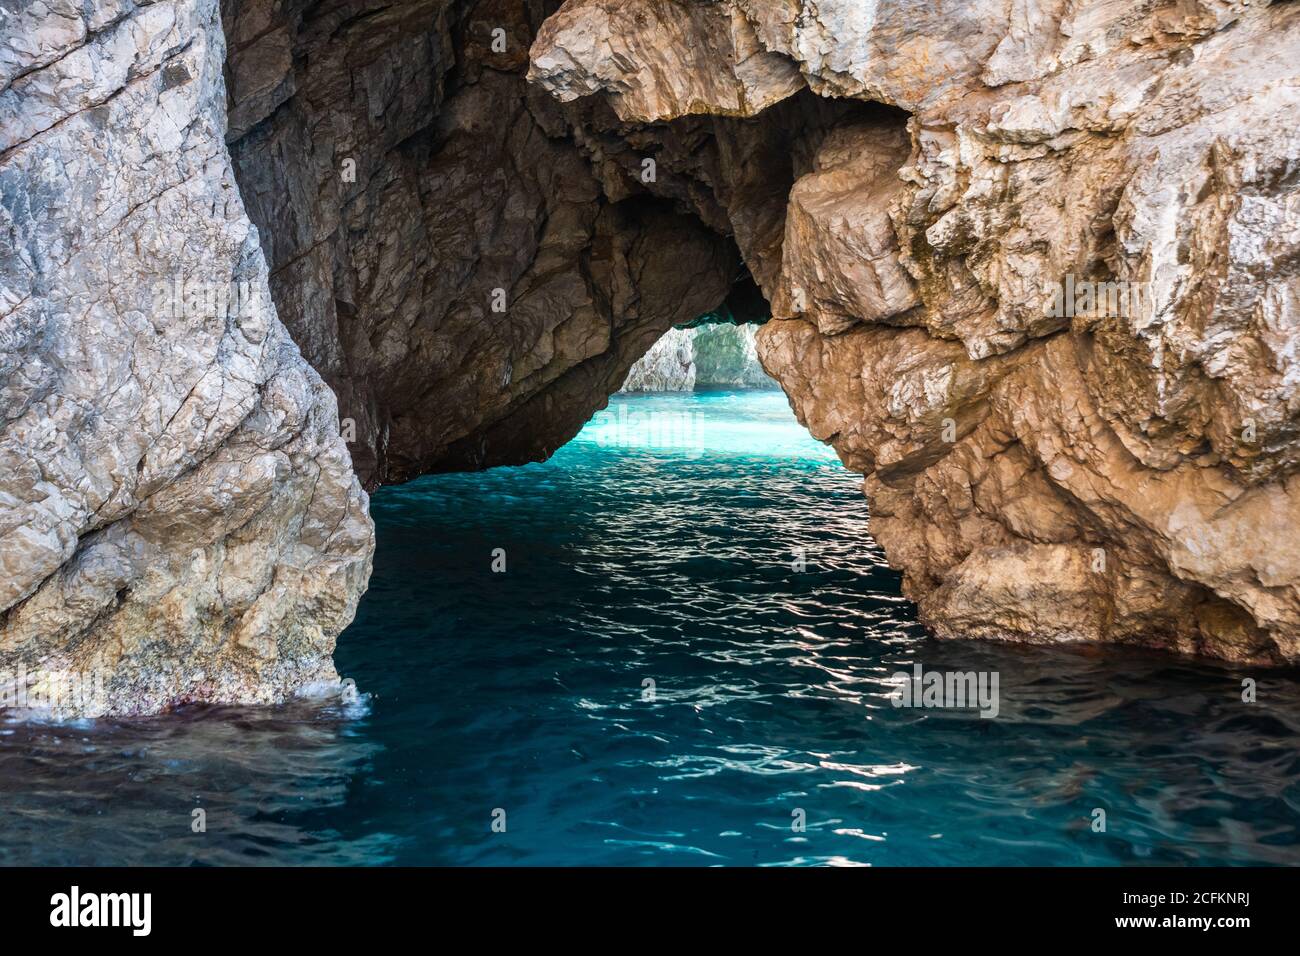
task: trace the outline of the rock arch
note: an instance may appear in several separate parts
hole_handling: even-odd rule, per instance
[[[367,582],[373,538],[363,489],[428,473],[544,458],[574,433],[662,331],[714,309],[751,276],[773,317],[760,334],[762,358],[810,429],[866,477],[873,529],[930,627],[942,636],[1138,643],[1256,664],[1300,659],[1296,270],[1300,15],[1293,4],[1156,4],[1118,12],[1105,3],[901,2],[758,0],[402,0],[123,0],[97,5],[51,0],[0,22],[0,671],[51,675],[92,665],[108,675],[106,697],[83,712],[149,712],[186,700],[269,701],[337,680],[329,654]],[[1052,290],[1072,281],[1137,286],[1119,313],[1054,309]]]

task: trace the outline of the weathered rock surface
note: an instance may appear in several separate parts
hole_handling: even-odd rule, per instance
[[[662,333],[715,309],[743,321],[772,312],[758,349],[808,427],[865,476],[875,533],[930,626],[942,636],[1136,643],[1255,663],[1300,661],[1300,305],[1300,6],[1236,0],[1120,4],[1110,0],[819,0],[568,0],[221,0],[188,0],[45,0],[0,18],[0,673],[49,685],[58,673],[97,667],[105,693],[81,712],[146,713],[186,700],[272,701],[337,677],[328,655],[365,585],[373,542],[362,485],[543,458],[574,434]]]
[[[109,678],[103,698],[79,712],[151,712],[183,700],[270,701],[337,677],[329,658],[335,637],[351,618],[368,575],[373,533],[353,467],[369,486],[427,472],[543,459],[576,432],[662,332],[718,306],[743,272],[734,240],[636,183],[596,170],[565,109],[525,82],[528,42],[552,5],[519,2],[236,0],[207,0],[120,1],[96,6],[64,1],[25,7],[0,27],[0,166],[5,234],[0,369],[5,470],[0,482],[0,671],[58,672],[94,667]],[[178,291],[184,303],[170,312],[163,303]]]
[[[185,700],[277,700],[310,684],[337,680],[329,657],[335,636],[350,619],[369,572],[372,532],[353,466],[369,486],[441,470],[543,459],[576,432],[662,332],[718,306],[742,271],[734,240],[627,177],[597,171],[566,110],[525,82],[528,43],[552,5],[512,2],[233,0],[141,3],[122,0],[94,8],[72,2],[36,5],[5,19],[0,44],[0,175],[4,204],[3,442],[0,669],[49,672],[98,666],[109,679],[105,699],[81,711],[148,712]],[[169,313],[162,304],[179,285],[185,304]]]
[[[695,113],[750,116],[796,92],[806,84],[791,57],[765,49],[747,15],[733,4],[708,2],[627,4],[621,0],[599,0],[563,7],[545,22],[536,40],[528,79],[543,82],[564,102],[597,92],[604,93],[622,121],[666,120]]]
[[[638,169],[624,176],[598,175],[560,105],[525,82],[528,46],[547,9],[541,3],[353,0],[320,5],[252,0],[227,0],[224,6],[231,37],[231,148],[241,189],[271,265],[271,288],[279,312],[305,354],[339,396],[340,416],[355,423],[354,465],[368,487],[436,471],[480,468],[545,458],[575,433],[622,383],[630,367],[666,330],[718,305],[740,269],[733,241],[637,185]]]
[[[621,392],[689,392],[696,388],[696,370],[693,344],[696,330],[674,328],[665,333],[632,367],[621,387]]]
[[[1239,661],[1272,663],[1300,661],[1300,312],[1300,174],[1300,6],[1231,0],[1136,5],[1093,0],[903,2],[724,0],[704,15],[692,4],[629,0],[614,17],[603,0],[569,0],[532,46],[533,79],[562,100],[597,91],[632,125],[589,124],[602,163],[619,154],[612,138],[660,157],[657,191],[694,206],[714,228],[731,229],[776,318],[759,333],[761,355],[807,426],[866,477],[872,528],[928,623],[940,636],[1137,643]],[[767,119],[808,94],[793,95],[746,121],[699,117],[653,122],[706,108],[723,115],[770,97],[768,74],[749,91],[708,97],[720,77],[744,78],[739,62],[713,64],[696,79],[674,75],[696,50],[724,51],[738,13],[752,26],[763,50],[796,63],[811,91],[836,103],[872,101],[907,113],[845,109],[799,129]],[[779,126],[787,131],[788,179],[770,154]],[[735,162],[738,143],[762,141],[752,160]],[[639,25],[633,35],[606,36],[611,23]]]
[[[776,388],[776,383],[764,370],[758,356],[757,335],[760,327],[749,323],[738,325],[720,323],[696,326],[693,349],[697,388]]]
[[[152,3],[47,0],[0,21],[0,690],[8,704],[37,700],[61,713],[147,713],[189,701],[270,702],[338,679],[331,658],[335,637],[350,620],[369,576],[374,537],[365,499],[339,435],[334,397],[302,357],[270,305],[266,264],[236,187],[225,145],[224,43],[215,0],[162,0]]]

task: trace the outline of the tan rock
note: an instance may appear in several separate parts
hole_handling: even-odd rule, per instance
[[[822,96],[873,100],[910,111],[905,145],[887,115],[847,112],[829,125],[806,127],[788,141],[795,175],[786,188],[781,241],[755,247],[742,240],[737,197],[757,194],[754,182],[721,168],[708,181],[777,317],[759,333],[760,355],[814,435],[833,444],[849,467],[864,473],[873,531],[936,634],[1016,640],[1126,642],[1255,663],[1300,661],[1300,567],[1295,490],[1300,431],[1296,258],[1300,213],[1295,166],[1299,153],[1300,15],[1294,6],[1225,2],[1138,8],[1115,2],[881,4],[737,0],[766,49],[797,61],[810,87]],[[615,63],[592,85],[580,67],[546,82],[552,92],[617,89],[626,76],[654,75],[657,52],[641,50],[646,62]],[[545,30],[533,58],[558,56]],[[570,0],[565,23],[581,22],[585,3]],[[706,46],[699,36],[673,44]]]
[[[834,129],[823,142],[814,161],[814,170],[798,179],[789,193],[782,249],[781,279],[771,306],[774,317],[805,316],[826,334],[835,334],[860,321],[887,321],[921,304],[913,280],[899,262],[899,247],[888,212],[905,190],[897,175],[911,148],[903,129],[890,122],[866,123]]]
[[[598,92],[605,94],[621,119],[632,121],[664,120],[696,113],[751,116],[805,86],[798,68],[789,57],[764,48],[747,16],[735,4],[677,0],[570,0],[546,21],[534,42],[528,78],[567,101]]]

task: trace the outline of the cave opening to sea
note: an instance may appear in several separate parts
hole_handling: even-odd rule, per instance
[[[1246,724],[1232,705],[1241,678],[1230,670],[1136,652],[935,641],[926,637],[882,553],[866,533],[868,507],[857,477],[796,420],[781,390],[704,388],[692,391],[620,393],[546,463],[426,478],[377,492],[372,502],[379,540],[373,586],[338,650],[339,668],[375,697],[365,723],[387,727],[399,746],[375,754],[376,766],[399,769],[407,842],[392,849],[394,860],[474,864],[1050,865],[1283,863],[1295,850],[1294,804],[1300,779],[1287,750],[1297,693],[1285,679],[1270,686],[1271,703]],[[898,707],[899,675],[923,671],[994,676],[999,719],[984,720],[977,709],[922,708]],[[393,790],[369,793],[371,814],[395,805]]]

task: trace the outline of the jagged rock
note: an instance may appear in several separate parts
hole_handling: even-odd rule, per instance
[[[55,2],[26,8],[0,24],[0,168],[5,232],[0,369],[3,419],[0,530],[0,667],[43,673],[97,665],[108,678],[104,699],[71,712],[145,713],[183,701],[272,701],[337,677],[329,658],[335,637],[350,619],[369,573],[373,533],[352,464],[370,486],[431,471],[542,459],[576,432],[662,332],[719,305],[741,271],[734,242],[653,194],[607,196],[562,108],[525,84],[526,51],[543,13],[541,3],[226,0],[221,7],[230,55],[214,0]],[[159,304],[178,279],[199,305],[164,315]],[[343,419],[314,368],[339,394]]]
[[[694,329],[693,356],[696,373],[696,387],[703,388],[773,388],[777,385],[764,370],[758,358],[756,337],[760,326],[749,323],[738,325],[720,323],[698,326]]]
[[[1134,7],[1110,2],[795,3],[791,0],[724,0],[707,20],[646,0],[621,4],[620,20],[656,25],[633,44],[600,35],[607,18],[600,0],[572,0],[533,46],[534,80],[562,99],[594,90],[651,104],[673,103],[692,80],[662,75],[691,49],[723,49],[719,26],[741,11],[767,51],[796,61],[809,87],[821,96],[875,101],[911,114],[847,112],[794,133],[787,143],[793,177],[781,183],[777,163],[659,163],[691,180],[661,179],[658,189],[728,224],[777,317],[759,333],[760,354],[805,423],[866,478],[873,530],[931,628],[941,636],[1138,643],[1246,662],[1300,661],[1300,478],[1300,329],[1295,261],[1300,234],[1300,8],[1232,0]],[[655,144],[661,157],[729,155],[736,140],[722,118],[613,128],[588,111],[601,159],[618,155],[614,135],[636,150]],[[599,68],[553,47],[567,35],[621,52]],[[795,96],[746,121],[757,131]],[[628,118],[654,119],[670,111],[623,107]],[[746,211],[762,209],[763,230],[746,229]],[[739,76],[734,65],[712,64],[712,75]],[[755,203],[762,177],[777,188]]]
[[[665,333],[632,367],[621,387],[621,392],[644,392],[693,391],[696,383],[696,369],[694,357],[695,330],[674,328]]]
[[[373,534],[364,493],[353,475],[330,392],[302,357],[270,305],[265,262],[239,196],[224,145],[223,40],[215,0],[123,3],[47,2],[0,22],[0,374],[0,687],[6,703],[37,699],[60,714],[144,714],[189,701],[271,702],[338,679],[331,658],[335,637],[351,619],[370,572]]]
[[[897,174],[910,152],[905,130],[899,122],[888,119],[853,123],[831,131],[816,154],[813,170],[799,178],[790,190],[784,225],[780,278],[773,295],[773,315],[784,318],[799,316],[816,323],[820,330],[831,335],[861,321],[882,321],[900,316],[921,304],[913,280],[899,260],[899,247],[889,215],[892,205],[903,195],[904,185]]]
[[[623,0],[569,1],[546,21],[534,42],[528,79],[547,84],[563,102],[602,91],[620,118],[626,121],[665,120],[696,113],[750,116],[793,94],[805,85],[797,65],[787,56],[765,50],[745,13],[732,4],[706,2],[626,4]]]
[[[855,0],[626,0],[468,0],[223,0],[228,56],[214,0],[45,0],[0,20],[0,672],[100,667],[107,694],[86,712],[145,713],[184,700],[271,701],[337,677],[328,656],[368,577],[372,532],[352,466],[368,484],[544,457],[575,433],[657,339],[757,282],[775,318],[758,334],[759,352],[811,430],[864,475],[876,534],[929,625],[942,636],[1131,642],[1256,663],[1300,661],[1298,258],[1300,239],[1300,7],[1233,0],[1127,5],[1108,0],[907,0],[886,5]],[[186,305],[165,310],[178,277]]]

